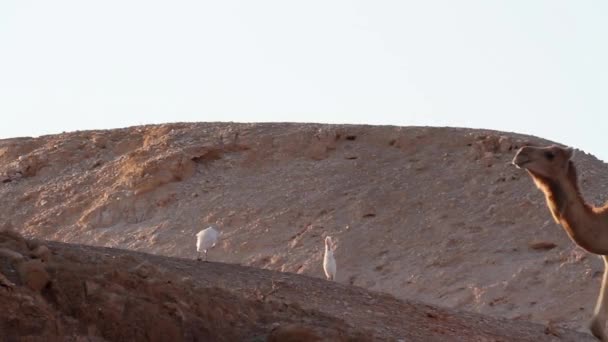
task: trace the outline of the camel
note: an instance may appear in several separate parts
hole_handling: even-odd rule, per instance
[[[544,194],[550,211],[555,221],[562,226],[574,243],[591,253],[599,255],[603,258],[605,267],[600,291],[590,325],[590,329],[593,335],[602,341],[608,341],[608,338],[604,331],[608,306],[608,203],[602,207],[595,207],[586,203],[579,189],[576,169],[572,161],[573,149],[552,145],[545,147],[536,147],[528,146],[520,148],[513,160],[513,164],[524,169],[530,174],[536,185]]]

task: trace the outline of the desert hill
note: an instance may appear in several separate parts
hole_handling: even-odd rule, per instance
[[[217,224],[224,233],[221,243],[210,254],[210,260],[320,277],[323,237],[331,234],[337,242],[338,282],[440,306],[489,315],[583,330],[594,306],[603,269],[601,261],[577,248],[552,220],[542,198],[526,174],[509,164],[516,149],[525,144],[548,144],[543,139],[505,132],[450,128],[299,124],[178,123],[101,131],[76,132],[32,138],[1,139],[0,145],[0,222],[30,238],[118,248],[180,258],[195,258],[193,234],[210,224]],[[608,167],[594,157],[579,150],[574,159],[578,166],[583,192],[589,201],[600,204],[608,197]]]
[[[555,327],[488,317],[477,314],[438,308],[417,302],[398,300],[392,296],[376,293],[360,288],[305,276],[221,263],[206,263],[109,248],[27,240],[10,231],[2,231],[0,235],[0,274],[0,340],[5,341],[272,341],[482,341],[592,341],[591,336]],[[288,335],[302,339],[286,339]]]

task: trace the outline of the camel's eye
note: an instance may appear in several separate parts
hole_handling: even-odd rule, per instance
[[[555,157],[554,153],[549,151],[548,151],[544,153],[545,158],[550,161],[552,161]]]

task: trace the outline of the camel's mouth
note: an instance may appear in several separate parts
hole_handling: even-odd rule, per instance
[[[531,162],[533,160],[530,160],[527,156],[519,154],[517,154],[513,160],[512,163],[513,164],[518,168],[523,168],[523,166]]]

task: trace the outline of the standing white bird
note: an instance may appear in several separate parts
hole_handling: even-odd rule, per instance
[[[209,249],[213,248],[216,244],[220,235],[220,233],[212,226],[202,230],[196,234],[197,240],[196,245],[198,256],[197,260],[200,261],[201,259],[200,253],[203,251],[205,255],[204,261],[207,261],[207,253]]]
[[[335,244],[333,242],[331,237],[327,236],[325,239],[325,252],[323,262],[323,266],[326,276],[328,280],[335,280],[336,272],[336,263],[334,255],[335,248]]]

